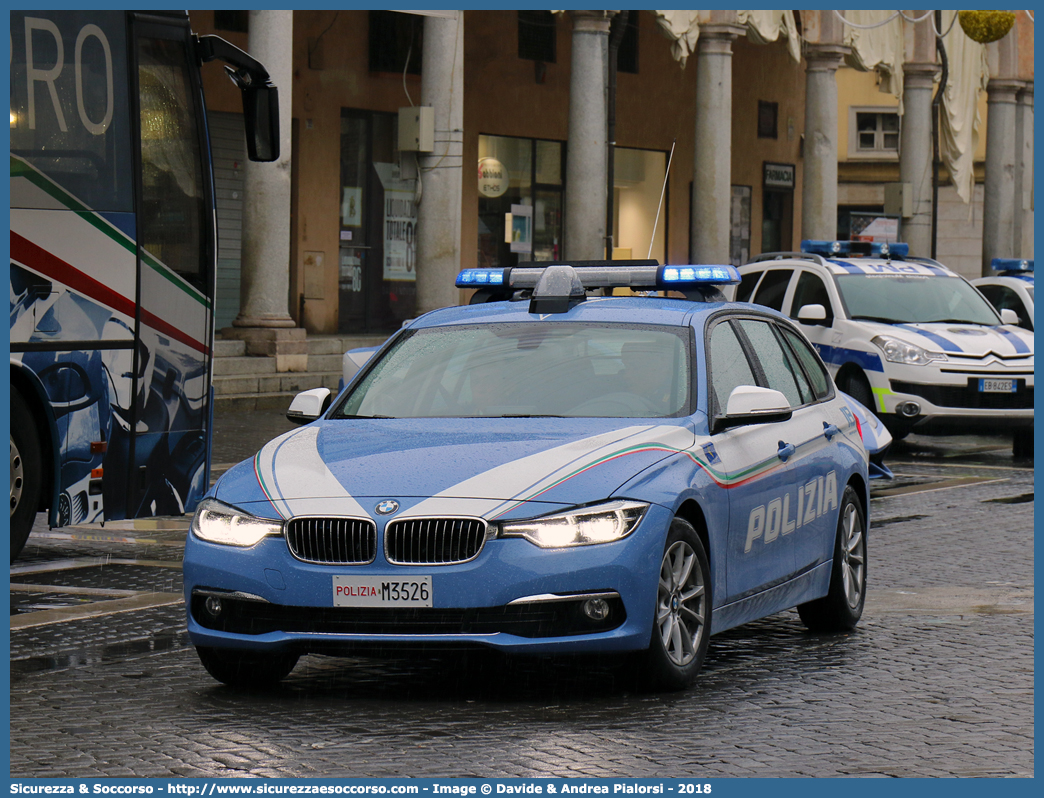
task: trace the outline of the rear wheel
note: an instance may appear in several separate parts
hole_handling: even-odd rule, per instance
[[[867,558],[865,517],[856,491],[850,486],[846,486],[842,499],[835,541],[834,553],[829,592],[825,597],[799,606],[798,611],[801,619],[810,630],[828,632],[843,631],[853,629],[860,619],[865,601]]]
[[[661,562],[651,640],[641,662],[642,679],[646,686],[669,690],[682,690],[693,682],[705,658],[709,642],[711,615],[710,571],[708,558],[703,545],[691,524],[679,517],[672,521]]]
[[[230,649],[197,647],[197,654],[208,673],[217,680],[232,687],[257,689],[273,687],[293,670],[299,658],[297,653],[263,653]]]
[[[39,505],[42,487],[42,469],[39,437],[33,418],[19,392],[14,389],[11,394],[10,415],[10,537],[11,559],[12,563],[24,547],[31,530]]]

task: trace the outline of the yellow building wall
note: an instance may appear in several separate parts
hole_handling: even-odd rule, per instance
[[[879,91],[876,73],[872,71],[864,72],[848,67],[843,67],[837,70],[838,100],[838,135],[839,161],[848,161],[849,108],[871,106],[896,109],[899,101],[892,93]],[[978,144],[974,156],[974,161],[984,161],[986,150],[987,94],[983,90],[978,97],[978,110],[980,119]]]

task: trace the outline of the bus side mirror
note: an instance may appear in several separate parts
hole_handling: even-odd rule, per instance
[[[248,156],[252,161],[269,162],[278,160],[280,151],[280,135],[278,89],[270,84],[258,86],[241,87],[244,112],[244,118]]]

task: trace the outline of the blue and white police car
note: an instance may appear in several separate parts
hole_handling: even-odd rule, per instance
[[[998,311],[1011,310],[1017,315],[1017,325],[1033,332],[1034,326],[1034,260],[994,258],[990,264],[995,274],[972,280],[972,284],[983,294]]]
[[[912,431],[929,434],[1013,430],[1016,454],[1033,423],[1034,347],[1032,332],[1016,327],[1014,314],[996,311],[966,280],[934,260],[907,257],[907,244],[803,241],[801,253],[769,253],[739,268],[742,278],[735,297],[779,310],[797,321],[828,366],[839,388],[876,412],[898,439]]]
[[[659,688],[680,689],[692,682],[706,654],[709,635],[795,606],[811,630],[850,630],[861,618],[866,588],[869,471],[861,426],[814,349],[785,315],[748,304],[725,302],[720,287],[740,280],[731,266],[660,266],[653,262],[559,264],[461,272],[457,286],[479,289],[469,306],[440,309],[412,321],[369,358],[335,401],[324,388],[296,397],[287,416],[304,423],[224,474],[197,508],[185,550],[184,571],[189,634],[207,671],[233,686],[272,684],[288,674],[303,653],[341,654],[410,647],[479,647],[533,654],[637,652],[641,677]],[[685,296],[607,296],[617,286],[642,292],[671,291]]]

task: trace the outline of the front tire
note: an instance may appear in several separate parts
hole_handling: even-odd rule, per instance
[[[273,687],[293,670],[300,656],[295,653],[262,653],[229,649],[197,647],[197,654],[208,673],[217,680],[232,687],[250,689],[265,689]]]
[[[825,597],[798,606],[799,616],[808,629],[818,632],[834,632],[850,630],[856,626],[861,616],[865,602],[867,567],[866,528],[865,516],[856,491],[849,485],[844,490],[837,527],[829,592]]]
[[[711,619],[711,581],[709,561],[703,545],[692,525],[680,518],[675,518],[671,524],[661,563],[652,633],[649,647],[644,654],[641,664],[642,680],[647,686],[667,690],[681,690],[692,684],[705,658],[709,642]]]
[[[24,546],[30,534],[39,506],[42,487],[42,468],[39,436],[33,418],[19,392],[12,389],[10,400],[10,536],[11,561],[14,561]]]

